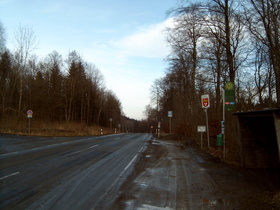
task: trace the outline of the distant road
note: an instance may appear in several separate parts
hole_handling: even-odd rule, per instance
[[[9,135],[0,135],[0,209],[10,209],[12,208],[21,209],[85,209],[102,208],[103,203],[113,202],[113,198],[118,194],[118,189],[132,170],[133,166],[139,155],[145,148],[147,140],[151,138],[151,134],[116,134],[107,136],[87,137],[28,137]]]

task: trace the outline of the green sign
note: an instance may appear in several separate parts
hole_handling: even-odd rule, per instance
[[[235,105],[235,90],[234,83],[232,82],[229,82],[225,83],[224,91],[225,95],[225,99],[224,104],[226,110],[228,111],[232,111],[234,109]]]

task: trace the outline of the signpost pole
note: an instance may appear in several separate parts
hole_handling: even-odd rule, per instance
[[[172,133],[171,130],[172,127],[171,126],[172,121],[171,120],[171,116],[170,119],[170,135]]]
[[[112,133],[112,123],[113,119],[112,118],[108,119],[110,120],[110,133]]]
[[[172,130],[172,123],[171,125],[172,121],[171,119],[172,117],[172,111],[168,111],[168,116],[170,119],[170,135],[172,132],[171,128]]]
[[[197,131],[201,133],[201,148],[203,148],[203,132],[206,132],[206,126],[198,126],[197,129]]]
[[[206,123],[207,129],[206,127],[207,131],[207,138],[208,144],[208,148],[210,148],[210,143],[209,136],[209,132],[208,119],[208,111],[207,113],[208,108],[205,109],[206,115]]]
[[[223,124],[224,128],[223,143],[223,147],[224,153],[223,155],[225,159],[226,157],[226,141],[225,134],[226,116],[226,111],[233,111],[235,106],[235,86],[233,82],[229,81],[230,82],[226,82],[224,86],[223,99]]]
[[[201,131],[201,148],[203,148],[203,133]]]
[[[160,130],[161,124],[162,123],[158,122],[158,137],[160,137]]]
[[[32,110],[28,110],[27,113],[27,117],[29,120],[29,135],[30,133],[30,132],[31,128],[30,130],[31,124],[31,120],[30,119],[32,118],[33,112]]]
[[[210,148],[209,132],[208,119],[208,111],[207,113],[209,106],[210,108],[210,99],[208,93],[207,95],[203,95],[201,96],[201,100],[202,108],[204,108],[206,113],[206,120],[207,132],[208,148]]]
[[[224,125],[223,136],[222,134],[223,138],[223,156],[225,159],[226,155],[225,150],[226,150],[225,143],[226,143],[225,134],[225,90],[223,90],[223,121]]]
[[[30,133],[30,123],[31,125],[30,121],[30,117],[28,118],[29,120],[29,135]]]

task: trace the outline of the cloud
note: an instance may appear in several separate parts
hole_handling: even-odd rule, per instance
[[[109,45],[120,52],[123,56],[135,56],[147,58],[163,58],[167,56],[170,51],[166,41],[164,31],[167,26],[169,26],[173,19],[169,19],[164,22],[157,24],[143,26],[136,31],[132,34],[122,38],[118,40],[110,40]]]
[[[150,87],[155,79],[160,77],[164,71],[164,64],[163,59],[170,53],[170,49],[167,45],[164,31],[166,27],[172,27],[173,19],[168,19],[161,23],[143,26],[128,35],[118,39],[104,40],[92,43],[91,47],[83,50],[83,56],[85,56],[87,61],[93,62],[101,71],[104,74],[107,87],[113,90],[120,99],[122,103],[124,110],[123,110],[127,116],[139,119],[143,118],[142,114],[146,106],[149,102],[149,97]]]
[[[148,58],[154,58],[163,59],[170,54],[170,48],[166,41],[165,35],[165,31],[166,27],[172,27],[174,19],[170,18],[165,21],[157,24],[147,25],[141,27],[129,35],[122,37],[118,39],[105,40],[101,41],[93,42],[91,46],[86,48],[82,50],[87,60],[92,62],[99,66],[106,66],[122,67],[128,63],[131,57]]]

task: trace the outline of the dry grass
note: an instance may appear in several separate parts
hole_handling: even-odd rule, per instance
[[[259,195],[262,200],[267,203],[272,205],[274,207],[270,209],[280,209],[280,191],[275,191],[277,192],[266,192],[262,194]]]
[[[279,209],[280,207],[280,191],[274,195],[272,200]]]
[[[29,131],[29,124],[27,120],[27,122],[19,123],[17,124],[11,121],[0,124],[0,133],[15,134],[23,135],[46,136],[86,136],[101,135],[101,128],[103,132],[103,134],[108,134],[110,133],[110,129],[96,126],[89,126],[83,123],[69,122],[70,123],[60,122],[52,123],[41,121],[31,120],[30,127],[30,134]]]

